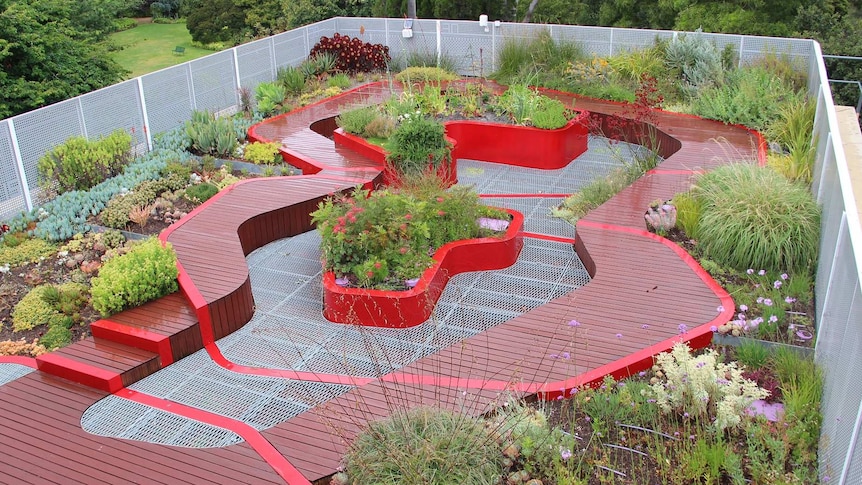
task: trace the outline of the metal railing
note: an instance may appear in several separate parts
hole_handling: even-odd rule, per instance
[[[474,21],[414,20],[411,38],[402,37],[403,19],[334,18],[181,64],[0,122],[0,219],[30,208],[42,201],[37,182],[36,162],[44,153],[73,135],[96,137],[122,127],[131,133],[140,151],[152,147],[152,135],[179,126],[189,119],[193,110],[230,112],[238,109],[240,87],[254,89],[259,82],[274,80],[280,68],[300,63],[320,36],[340,33],[389,46],[394,58],[412,53],[449,57],[463,75],[485,75],[495,70],[497,54],[506,40],[528,39],[545,29],[556,39],[577,41],[589,55],[605,56],[650,45],[657,39],[673,39],[678,32],[561,25],[491,23],[486,29]],[[820,458],[822,475],[830,475],[835,483],[862,483],[862,447],[856,447],[862,419],[862,403],[856,382],[862,371],[862,291],[859,271],[862,266],[862,234],[820,46],[811,40],[704,33],[720,48],[730,45],[743,65],[769,52],[785,55],[807,74],[809,95],[818,102],[814,130],[817,151],[813,191],[823,206],[821,249],[816,279],[817,337],[816,357],[826,371],[823,411],[824,421]]]

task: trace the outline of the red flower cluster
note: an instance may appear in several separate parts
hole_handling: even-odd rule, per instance
[[[322,52],[329,52],[336,55],[336,70],[350,73],[361,72],[369,72],[385,70],[386,66],[391,59],[388,46],[364,42],[357,38],[335,33],[331,38],[323,36],[310,52],[309,57],[313,57]]]
[[[333,226],[332,231],[334,233],[345,232],[345,226],[349,223],[353,223],[357,222],[356,214],[363,212],[364,209],[360,207],[356,207],[355,204],[345,215],[337,218],[337,224]]]

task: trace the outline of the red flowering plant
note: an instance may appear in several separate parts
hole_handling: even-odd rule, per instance
[[[635,102],[624,104],[618,116],[601,116],[594,114],[590,116],[589,127],[593,134],[604,136],[615,142],[626,141],[647,145],[655,139],[654,126],[657,122],[657,110],[662,108],[664,98],[657,86],[656,78],[647,74],[643,74],[635,94]]]
[[[494,231],[482,227],[476,222],[483,217],[508,219],[509,215],[503,211],[482,205],[476,193],[469,187],[455,187],[446,191],[441,184],[437,190],[416,192],[405,189],[386,189],[370,192],[357,187],[351,195],[335,195],[320,204],[318,209],[312,213],[312,219],[321,235],[321,253],[325,270],[333,272],[337,278],[346,278],[351,286],[384,289],[405,289],[405,281],[417,278],[434,263],[433,254],[444,244],[453,241],[495,235]]]

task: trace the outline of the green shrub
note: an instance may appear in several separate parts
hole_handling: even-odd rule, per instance
[[[706,256],[725,266],[744,271],[748,268],[760,268],[772,271],[807,272],[816,262],[819,238],[820,209],[808,190],[802,186],[792,183],[771,169],[747,164],[732,164],[717,169],[700,177],[691,191],[703,206],[698,230],[700,246]]]
[[[39,343],[45,347],[49,351],[65,346],[71,343],[72,337],[72,333],[70,329],[63,325],[51,325],[46,333],[39,339]]]
[[[540,73],[544,73],[548,77],[543,77],[533,84],[551,87],[545,84],[545,80],[558,79],[566,69],[570,63],[587,58],[579,43],[554,40],[549,31],[543,30],[534,38],[526,42],[522,39],[511,38],[506,40],[503,45],[497,62],[498,70],[493,74],[493,78],[504,84],[524,83],[526,79],[534,78]]]
[[[782,105],[787,101],[793,99],[796,95],[791,85],[764,68],[754,67],[745,67],[728,73],[723,83],[701,91],[693,101],[693,111],[697,115],[727,123],[740,124],[765,132],[770,125],[781,117]]]
[[[258,165],[266,165],[275,164],[281,161],[279,154],[280,144],[274,142],[268,143],[254,142],[245,146],[242,157]]]
[[[195,203],[202,203],[208,200],[216,194],[220,190],[217,186],[210,183],[201,183],[199,184],[193,185],[187,188],[185,192],[184,197],[188,200]]]
[[[337,87],[341,89],[346,89],[350,87],[352,83],[350,78],[347,74],[343,73],[338,73],[329,77],[326,81],[327,87]]]
[[[10,236],[7,235],[0,247],[0,266],[7,265],[13,267],[25,263],[34,263],[52,255],[57,251],[57,247],[53,244],[40,238],[24,238],[16,244],[10,246]]]
[[[403,83],[418,83],[431,82],[452,81],[460,78],[457,74],[438,67],[421,67],[418,66],[414,67],[408,67],[394,76],[396,80]]]
[[[607,58],[607,61],[613,70],[623,78],[631,82],[639,82],[642,78],[644,74],[656,78],[664,77],[666,70],[666,65],[664,61],[665,49],[666,45],[655,45],[647,48],[629,51],[624,51]]]
[[[693,33],[682,35],[676,40],[669,43],[665,50],[665,62],[668,67],[677,71],[680,78],[680,87],[683,93],[693,97],[697,94],[699,89],[721,82],[723,72],[720,52],[713,43],[704,37],[699,29]]]
[[[778,118],[771,123],[768,130],[769,138],[778,142],[787,153],[786,155],[770,155],[769,162],[771,166],[791,180],[797,180],[809,185],[812,178],[812,171],[816,154],[812,136],[816,104],[799,95],[786,101],[780,108]]]
[[[402,174],[414,174],[423,172],[431,166],[438,167],[450,156],[451,145],[445,137],[445,127],[440,121],[415,114],[405,116],[390,137],[390,147],[387,157],[387,162],[398,172]]]
[[[12,328],[14,332],[24,331],[29,330],[37,326],[47,324],[52,317],[58,313],[44,298],[45,292],[50,291],[51,285],[42,285],[34,288],[27,293],[14,307],[12,313]]]
[[[287,95],[297,95],[301,93],[305,87],[306,83],[306,78],[302,71],[298,68],[293,66],[278,69],[277,78],[282,85]]]
[[[92,306],[105,317],[127,308],[137,306],[178,290],[177,277],[176,256],[170,244],[163,247],[161,242],[155,238],[151,238],[134,246],[128,253],[109,259],[101,268],[98,276],[91,280]]]
[[[369,424],[367,429],[358,434],[345,457],[345,470],[351,483],[387,485],[415,485],[437,483],[491,485],[499,483],[503,468],[501,450],[493,445],[482,420],[442,409],[426,407],[420,407],[404,412],[397,412],[387,419]]]
[[[345,132],[360,136],[365,136],[365,129],[371,122],[379,116],[379,115],[374,107],[362,107],[342,112],[336,119],[337,125],[342,128]]]
[[[542,129],[557,129],[561,128],[567,124],[569,120],[568,112],[566,107],[561,101],[542,96],[537,107],[531,117],[531,122],[532,126]]]
[[[226,157],[231,155],[239,144],[237,127],[232,119],[223,117],[218,118],[213,114],[203,111],[193,111],[191,120],[185,123],[185,132],[190,142],[189,146],[200,154]],[[241,138],[244,139],[244,133]]]
[[[131,159],[131,135],[123,129],[118,129],[107,136],[91,141],[83,137],[73,137],[44,155],[38,162],[38,170],[43,183],[49,184],[56,182],[59,193],[75,190],[86,190],[121,172]]]
[[[286,94],[286,88],[282,83],[272,82],[262,82],[255,88],[255,97],[257,104],[257,111],[264,117],[268,117],[283,112],[283,107]]]
[[[760,342],[752,340],[744,340],[735,350],[735,357],[738,362],[742,364],[748,369],[754,370],[759,369],[765,366],[769,360],[770,354],[769,349]]]

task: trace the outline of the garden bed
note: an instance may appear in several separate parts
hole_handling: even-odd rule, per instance
[[[513,217],[501,238],[488,237],[447,243],[436,251],[433,257],[436,262],[433,266],[425,270],[412,289],[400,291],[342,287],[336,283],[336,275],[332,272],[326,272],[323,277],[324,297],[324,315],[328,320],[339,323],[405,328],[417,325],[429,319],[437,300],[451,277],[462,272],[501,269],[514,264],[523,245],[523,237],[520,233],[523,223],[523,214],[513,210],[506,210]]]

